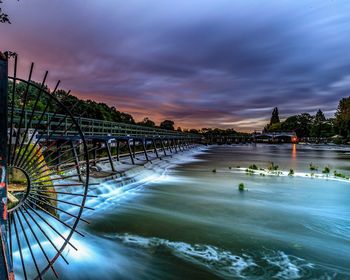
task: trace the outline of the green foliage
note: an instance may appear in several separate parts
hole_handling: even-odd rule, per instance
[[[238,188],[239,191],[245,191],[245,187],[244,183],[239,183]]]
[[[118,122],[131,124],[135,124],[133,117],[129,114],[118,111],[114,106],[110,107],[104,103],[100,103],[90,100],[82,100],[63,90],[58,90],[52,95],[55,97],[64,105],[69,109],[74,107],[74,115],[113,122]],[[52,106],[50,100],[44,93],[35,105],[36,97],[40,89],[39,89],[34,86],[30,86],[27,93],[28,97],[27,100],[31,100],[26,105],[26,109],[35,109],[35,111],[43,111],[48,103],[47,112],[54,112],[58,109]],[[27,86],[22,82],[18,82],[16,85],[16,91],[14,103],[17,108],[21,108],[24,100]],[[9,81],[8,91],[11,93],[13,89],[13,82]],[[33,81],[31,82],[41,89],[41,85]],[[46,85],[42,88],[50,93],[50,90]],[[56,113],[63,114],[64,113],[63,108]],[[150,125],[152,121],[147,119],[147,125]],[[11,98],[12,94],[9,94],[10,100],[8,101],[12,102]]]
[[[215,169],[213,169],[212,172],[215,173],[218,171]]]
[[[268,168],[269,171],[274,171],[278,170],[279,166],[274,164],[274,162],[270,162]]]
[[[251,169],[247,169],[245,170],[247,175],[253,175],[254,173],[255,172]]]
[[[315,116],[313,116],[308,113],[304,113],[288,117],[287,119],[281,122],[269,123],[264,129],[269,132],[284,131],[295,131],[295,132],[299,138],[308,137],[330,137],[334,135],[334,124],[333,119],[326,119],[322,111],[319,109]]]
[[[251,165],[247,168],[254,170],[258,170],[258,169],[257,165],[253,164]]]
[[[334,171],[334,176],[340,178],[346,179],[350,179],[350,176],[348,176],[344,174],[340,173],[336,171]]]
[[[338,106],[335,116],[335,123],[336,129],[339,134],[340,135],[348,139],[350,139],[350,95],[349,97],[341,99]]]
[[[276,107],[275,107],[272,112],[271,118],[270,121],[270,125],[277,124],[275,123],[280,123],[279,114],[278,108]]]
[[[312,163],[309,164],[309,169],[312,171],[317,171],[318,169],[319,168]]]
[[[322,172],[324,174],[329,174],[330,173],[330,169],[327,165],[326,168],[325,166]]]
[[[294,174],[294,170],[292,169],[291,168],[288,175],[291,176],[295,175]]]

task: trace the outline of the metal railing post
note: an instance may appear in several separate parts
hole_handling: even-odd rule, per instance
[[[7,170],[8,128],[8,62],[6,57],[0,52],[0,244],[0,279],[9,279],[13,277],[12,266],[8,248],[7,233],[7,178],[6,174]]]

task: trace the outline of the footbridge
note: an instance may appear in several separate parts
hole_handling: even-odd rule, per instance
[[[78,250],[72,241],[72,235],[83,235],[77,226],[82,222],[88,222],[83,216],[86,210],[93,210],[85,204],[90,197],[89,190],[91,184],[90,178],[95,175],[99,162],[104,161],[110,170],[109,174],[118,174],[120,164],[115,164],[123,157],[131,165],[142,164],[190,149],[200,142],[200,136],[193,134],[136,125],[98,120],[74,115],[74,104],[68,108],[53,94],[59,89],[59,81],[51,92],[46,88],[48,72],[44,73],[41,83],[33,83],[34,64],[31,64],[27,76],[23,78],[18,75],[26,71],[19,71],[18,55],[7,51],[4,55],[0,52],[0,223],[0,279],[28,279],[59,278],[54,265],[58,259],[68,263],[64,253],[66,248]]]

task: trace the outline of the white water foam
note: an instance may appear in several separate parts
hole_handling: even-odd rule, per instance
[[[220,276],[227,277],[243,277],[242,272],[249,267],[256,266],[252,258],[246,255],[238,256],[233,254],[229,251],[223,250],[217,247],[209,245],[203,245],[197,244],[193,245],[183,242],[175,242],[153,237],[154,238],[149,238],[133,235],[123,234],[108,235],[107,237],[120,240],[125,244],[133,246],[140,247],[147,249],[156,248],[160,247],[169,251],[171,254],[184,260],[201,266]]]
[[[154,237],[145,237],[128,234],[114,234],[112,235],[106,235],[106,237],[118,240],[127,245],[135,247],[140,247],[146,249],[153,249],[160,248],[183,260],[200,266],[207,269],[212,273],[220,277],[227,279],[234,279],[238,278],[249,279],[255,279],[261,277],[265,279],[302,279],[305,271],[312,269],[314,265],[300,258],[289,255],[281,251],[274,251],[270,250],[267,252],[264,250],[258,253],[261,255],[251,255],[247,253],[238,255],[226,250],[210,245],[196,244],[192,245],[184,242],[176,242]]]

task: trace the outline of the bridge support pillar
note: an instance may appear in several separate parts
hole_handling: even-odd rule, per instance
[[[160,139],[160,141],[164,155],[165,156],[167,156],[164,144],[162,139]]]
[[[133,158],[135,159],[136,157],[135,148],[136,144],[136,140],[134,138],[132,141],[133,144],[132,145]]]
[[[114,173],[116,171],[114,166],[111,152],[110,146],[108,142],[109,141],[105,141],[105,143],[104,143],[106,148],[110,164],[111,168],[111,169]]]
[[[149,160],[147,152],[146,144],[147,142],[146,143],[147,140],[146,139],[142,139],[142,145],[146,160],[148,163]]]
[[[120,161],[120,156],[119,158],[120,150],[120,142],[117,138],[116,140],[116,144],[117,156],[117,161]]]
[[[79,159],[76,147],[73,142],[74,141],[69,141],[71,148],[73,156],[76,169],[78,176],[80,182],[83,182],[81,174],[80,166],[79,161]]]
[[[128,140],[126,140],[129,153],[130,158],[133,165],[135,164],[133,155],[132,154],[131,146],[130,145],[130,141]]]
[[[159,158],[159,155],[157,149],[156,143],[154,139],[152,139],[152,143],[154,148],[154,152],[155,152],[157,158]]]

